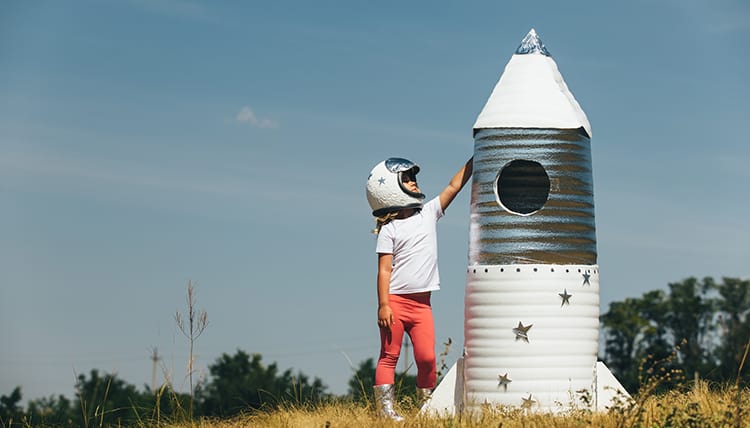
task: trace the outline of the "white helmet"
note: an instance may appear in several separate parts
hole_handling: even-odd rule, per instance
[[[413,170],[414,177],[420,171],[419,166],[409,160],[401,158],[390,158],[376,165],[371,171],[366,184],[366,193],[368,201],[373,211],[372,215],[378,217],[385,214],[407,208],[421,208],[426,195],[418,192],[413,192],[404,187],[401,178],[402,173]]]

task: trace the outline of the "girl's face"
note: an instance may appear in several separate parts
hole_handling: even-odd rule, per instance
[[[401,172],[401,180],[404,187],[410,191],[416,193],[420,193],[419,189],[414,172],[412,170],[408,171]]]

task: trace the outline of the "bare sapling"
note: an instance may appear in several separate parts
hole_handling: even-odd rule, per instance
[[[207,312],[195,309],[195,288],[192,282],[189,280],[187,290],[187,305],[188,309],[187,316],[187,323],[179,311],[176,312],[175,319],[177,326],[189,342],[189,351],[188,372],[190,392],[189,418],[193,419],[194,390],[193,380],[194,366],[194,345],[197,339],[201,336],[208,324]]]

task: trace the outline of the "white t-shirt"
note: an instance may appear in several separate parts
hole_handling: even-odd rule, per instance
[[[390,283],[390,294],[406,294],[437,290],[441,288],[438,267],[437,222],[444,214],[440,204],[439,197],[435,197],[424,205],[419,212],[405,219],[395,219],[382,227],[377,238],[376,252],[380,254],[393,254],[393,267]]]

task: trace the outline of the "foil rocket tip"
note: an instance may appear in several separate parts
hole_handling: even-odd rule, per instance
[[[523,39],[521,43],[515,52],[515,54],[523,55],[524,54],[534,54],[534,53],[543,55],[550,56],[550,55],[543,43],[533,28],[529,32]]]

